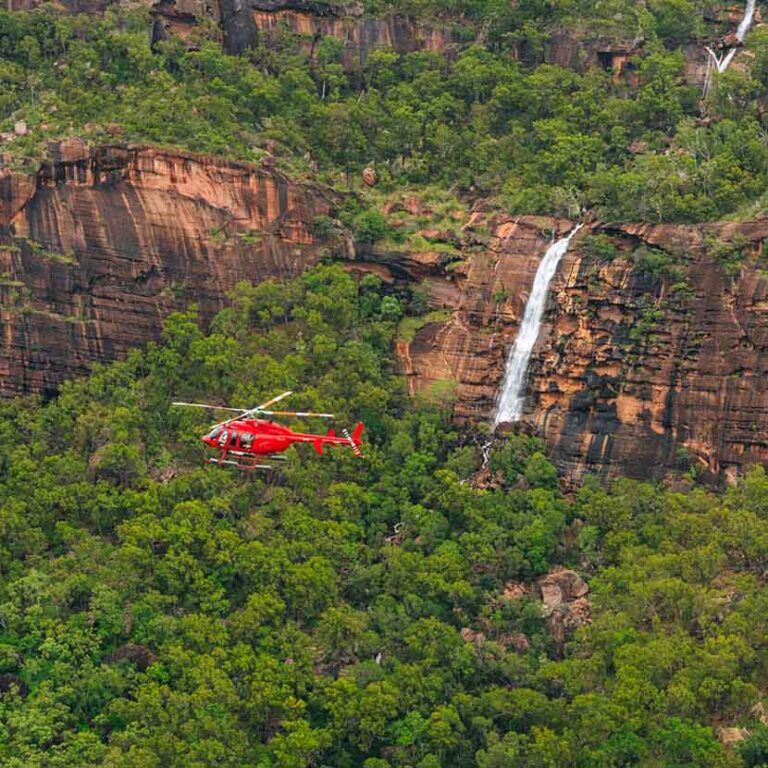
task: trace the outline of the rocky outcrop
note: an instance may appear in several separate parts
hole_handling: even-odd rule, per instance
[[[191,36],[201,23],[207,20],[211,21],[213,28],[217,29],[220,22],[220,5],[218,0],[158,0],[151,5],[150,13],[151,17],[150,39],[153,46],[158,42],[173,37],[189,42]]]
[[[540,597],[547,611],[551,612],[564,604],[569,603],[586,596],[589,590],[587,584],[575,571],[564,569],[557,569],[539,578],[536,583],[536,592]]]
[[[728,479],[748,464],[768,462],[768,382],[765,375],[768,346],[768,281],[761,267],[763,241],[768,235],[768,221],[699,227],[656,226],[608,228],[618,249],[617,258],[605,262],[574,250],[566,259],[553,287],[552,321],[532,367],[526,424],[547,438],[561,467],[575,480],[591,468],[608,475],[620,473],[639,478],[660,477],[671,467],[692,467],[710,480]],[[675,263],[662,274],[645,273],[637,264],[637,248],[651,246],[671,254]],[[721,243],[742,244],[728,259],[723,258]]]
[[[0,169],[0,394],[6,396],[29,392],[51,394],[66,377],[87,372],[95,362],[109,361],[159,336],[163,317],[173,309],[194,302],[205,320],[224,305],[227,293],[241,280],[252,281],[293,276],[315,262],[323,249],[334,245],[317,241],[312,227],[316,216],[333,214],[335,199],[319,187],[297,184],[273,169],[229,162],[184,152],[125,146],[90,147],[77,140],[51,146],[50,159],[34,177]]]
[[[586,625],[590,622],[591,603],[587,597],[590,588],[575,571],[562,568],[557,568],[538,579],[534,587],[534,594],[541,598],[544,614],[547,618],[546,626],[554,647],[555,655],[559,657],[563,654],[566,641],[578,627]]]
[[[544,437],[563,476],[577,482],[586,472],[656,479],[672,470],[693,470],[711,482],[729,480],[751,464],[768,462],[768,279],[762,265],[763,240],[768,238],[768,220],[705,226],[623,226],[591,225],[576,236],[553,281],[549,307],[531,362],[522,429]],[[537,217],[507,218],[473,214],[474,227],[484,226],[491,232],[482,247],[465,231],[465,259],[446,276],[435,264],[429,280],[434,305],[450,309],[450,319],[423,326],[400,353],[406,365],[411,391],[426,392],[438,381],[456,382],[455,414],[459,421],[489,422],[495,397],[537,267],[553,233],[564,233],[573,223]],[[608,237],[615,252],[610,260],[590,252],[587,239],[598,232]],[[666,255],[667,266],[654,268],[643,264],[643,249]],[[410,267],[414,272],[428,262],[423,256]]]
[[[260,0],[246,0],[239,11],[240,0],[222,0],[222,23],[227,51],[237,53],[261,40],[267,40],[285,29],[305,39],[305,46],[311,58],[315,60],[318,44],[326,37],[333,37],[343,42],[342,61],[346,71],[360,71],[370,52],[378,48],[389,48],[401,53],[423,50],[445,51],[455,41],[446,24],[420,22],[406,16],[392,14],[376,17],[363,15],[361,6],[348,6],[343,8],[333,4],[317,2],[264,2]],[[231,3],[233,7],[225,14],[224,6]],[[243,14],[247,14],[250,18],[242,19]]]

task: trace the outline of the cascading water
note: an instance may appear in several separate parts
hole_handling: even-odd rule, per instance
[[[753,22],[756,6],[756,0],[747,0],[744,15],[738,27],[735,35],[738,43],[742,43]],[[711,48],[707,47],[706,48],[717,71],[721,74],[726,71],[735,55],[737,48],[733,46],[723,57],[718,57]],[[709,77],[707,76],[705,84],[705,94],[709,86]]]
[[[504,422],[515,422],[521,418],[524,401],[524,388],[526,375],[532,351],[537,339],[551,281],[562,257],[566,252],[573,237],[582,225],[578,224],[569,234],[553,243],[548,249],[537,270],[531,293],[525,308],[523,320],[518,331],[517,337],[508,357],[504,381],[499,395],[497,409],[494,420],[494,426]]]

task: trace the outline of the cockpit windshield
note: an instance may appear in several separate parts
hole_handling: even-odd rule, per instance
[[[214,440],[219,436],[223,429],[223,426],[218,426],[212,430],[208,435],[207,437],[212,440]]]

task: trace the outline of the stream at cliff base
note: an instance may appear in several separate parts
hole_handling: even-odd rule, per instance
[[[537,270],[532,289],[515,342],[508,356],[504,380],[499,393],[497,409],[494,419],[494,426],[504,422],[516,422],[521,418],[524,402],[524,389],[531,353],[538,337],[551,281],[562,257],[566,252],[573,237],[582,225],[578,224],[568,235],[554,242],[547,250]]]

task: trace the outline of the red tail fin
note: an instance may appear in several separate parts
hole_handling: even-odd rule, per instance
[[[332,428],[328,430],[327,437],[335,437],[336,435],[335,430]]]
[[[359,422],[354,430],[352,435],[352,439],[356,446],[359,446],[361,443],[361,435],[365,425],[361,422]]]
[[[315,451],[319,454],[321,455],[324,453],[323,448],[323,444],[322,439],[316,439],[313,443]]]

